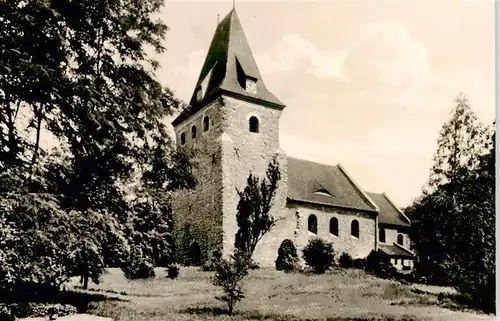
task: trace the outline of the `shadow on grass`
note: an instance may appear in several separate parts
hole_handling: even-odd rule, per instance
[[[242,318],[245,320],[261,320],[284,321],[358,321],[422,321],[423,319],[413,317],[409,315],[395,316],[385,316],[347,317],[331,317],[320,319],[302,318],[295,316],[283,314],[263,314],[257,310],[253,310],[251,311],[234,311],[232,316],[239,320]],[[228,310],[217,307],[197,307],[195,308],[191,308],[181,311],[181,313],[216,316],[223,315],[228,315]]]
[[[488,314],[494,314],[495,311],[490,307],[486,305],[481,305],[480,302],[475,301],[459,293],[436,293],[425,291],[418,289],[412,289],[411,292],[417,295],[409,300],[402,300],[391,303],[391,305],[404,305],[413,304],[420,305],[437,306],[455,311],[468,312],[476,312]]]
[[[28,305],[33,303],[54,304],[66,304],[74,306],[80,314],[88,311],[90,306],[93,302],[106,301],[118,301],[127,302],[127,300],[122,300],[122,299],[101,294],[88,293],[68,290],[64,291],[58,291],[50,290],[48,291],[41,291],[18,293],[20,292],[13,292],[0,294],[0,303],[22,305]]]

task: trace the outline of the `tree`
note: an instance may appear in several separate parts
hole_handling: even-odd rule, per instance
[[[431,172],[428,184],[428,190],[433,191],[440,185],[450,182],[458,175],[458,171],[462,168],[472,169],[476,167],[478,163],[478,157],[488,151],[488,145],[487,128],[480,122],[475,114],[472,110],[468,101],[465,95],[459,94],[455,100],[456,105],[450,112],[451,118],[442,126],[438,140],[438,148],[433,160],[434,162]]]
[[[244,294],[242,282],[244,278],[248,275],[250,258],[247,252],[239,251],[238,250],[228,259],[222,259],[215,265],[215,275],[213,279],[213,285],[222,287],[224,295],[216,298],[228,304],[228,314],[232,315],[235,303],[244,298]]]
[[[147,54],[148,47],[160,54],[164,49],[162,42],[168,27],[161,21],[154,18],[164,2],[160,0],[133,2],[125,0],[40,1],[5,1],[0,3],[0,50],[3,58],[0,63],[0,171],[11,184],[3,184],[5,194],[0,199],[34,211],[39,207],[52,210],[40,210],[46,217],[33,215],[29,224],[36,226],[45,218],[59,217],[64,235],[71,231],[65,243],[54,242],[54,252],[68,255],[69,259],[50,261],[61,271],[61,279],[75,273],[82,273],[84,284],[90,279],[97,281],[105,265],[119,265],[129,256],[127,243],[145,242],[140,251],[155,261],[168,260],[171,223],[169,197],[171,190],[189,187],[193,182],[188,158],[175,151],[167,130],[166,117],[183,105],[169,89],[160,85],[154,73],[160,65]],[[48,155],[40,142],[49,132],[57,142],[56,151]],[[20,259],[22,248],[14,246],[8,257]],[[157,223],[153,228],[139,217],[146,214]],[[25,266],[33,273],[40,271],[50,273],[50,269],[37,269],[36,264]],[[141,191],[131,194],[126,187],[136,184]],[[17,235],[27,242],[31,236],[22,233]],[[30,135],[22,135],[24,128],[31,129]],[[13,217],[4,212],[10,225]],[[13,223],[13,231],[17,232],[19,227]],[[23,186],[24,190],[12,189],[16,186]],[[45,182],[41,187],[38,179]]]
[[[237,217],[238,230],[235,237],[235,246],[238,250],[246,252],[251,257],[258,243],[265,234],[269,232],[276,222],[270,212],[278,186],[279,180],[281,179],[279,165],[275,157],[268,165],[266,173],[266,179],[261,180],[252,174],[249,175],[245,189],[238,192],[240,199],[237,208]]]
[[[44,126],[61,100],[66,80],[64,73],[64,67],[67,63],[59,16],[41,1],[35,4],[31,1],[2,1],[0,5],[0,19],[2,26],[0,33],[0,50],[2,57],[0,61],[0,171],[10,166],[26,166],[31,167],[36,164],[39,155],[43,150],[40,145],[41,134]],[[22,135],[26,130],[33,136]]]
[[[487,130],[476,122],[466,100],[461,95],[451,120],[443,126],[429,184],[431,189],[426,192],[406,210],[414,221],[412,230],[415,247],[418,256],[417,273],[434,283],[454,285],[468,301],[486,311],[494,311],[495,303],[494,297],[495,287],[494,269],[495,245],[494,215],[495,195],[495,136],[493,132],[488,140]]]
[[[492,147],[489,153],[479,157],[479,164],[477,168],[464,174],[457,197],[459,205],[455,208],[456,226],[454,237],[454,245],[448,271],[451,282],[468,300],[478,307],[489,313],[495,313],[495,198],[495,134],[493,133],[490,140]]]
[[[316,274],[322,274],[326,272],[330,267],[334,266],[335,262],[334,260],[335,252],[333,248],[333,244],[325,241],[319,238],[314,238],[309,241],[307,245],[303,250],[303,257],[307,265],[311,267]]]

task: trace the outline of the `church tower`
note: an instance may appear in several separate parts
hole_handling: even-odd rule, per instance
[[[239,198],[236,191],[245,187],[250,172],[263,178],[269,162],[276,155],[281,166],[282,178],[274,204],[273,215],[278,215],[286,203],[286,157],[279,147],[279,121],[281,113],[285,106],[266,88],[245,36],[235,8],[218,24],[188,108],[173,121],[178,148],[188,149],[193,152],[196,165],[195,174],[198,183],[195,189],[176,192],[173,202],[174,222],[174,235],[177,253],[185,256],[187,251],[191,251],[191,256],[199,251],[202,261],[210,257],[214,250],[220,250],[225,257],[234,251],[234,237],[237,230],[236,215]]]

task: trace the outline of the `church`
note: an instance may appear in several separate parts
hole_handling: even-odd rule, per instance
[[[311,238],[318,237],[332,243],[337,255],[346,252],[354,258],[364,258],[373,250],[381,251],[390,256],[392,263],[399,269],[412,269],[414,254],[410,249],[410,220],[394,205],[386,194],[365,192],[340,164],[331,165],[290,157],[279,146],[279,120],[286,107],[265,85],[251,51],[235,8],[218,24],[188,107],[172,122],[175,132],[177,148],[188,149],[193,153],[196,166],[194,173],[198,183],[194,189],[177,191],[173,197],[174,238],[177,246],[181,242],[189,242],[201,255],[202,261],[210,258],[215,250],[219,250],[225,257],[233,252],[235,235],[237,231],[236,215],[239,198],[236,190],[243,190],[250,172],[264,179],[268,164],[275,157],[279,162],[281,177],[271,213],[277,222],[270,232],[265,235],[256,248],[253,259],[261,266],[274,266],[280,244],[287,238],[294,243],[300,256],[302,250]]]

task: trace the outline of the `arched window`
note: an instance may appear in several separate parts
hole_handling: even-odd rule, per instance
[[[404,238],[402,234],[398,234],[397,238],[397,242],[399,245],[403,245]]]
[[[359,238],[359,222],[357,220],[353,220],[351,224],[351,235],[355,237]]]
[[[256,116],[251,116],[249,120],[249,131],[251,132],[258,133],[259,131],[259,121]]]
[[[197,133],[197,129],[195,125],[193,125],[191,131],[191,135],[193,139],[196,138]]]
[[[336,236],[338,236],[339,235],[338,222],[337,218],[333,217],[330,220],[330,233]]]
[[[185,133],[181,133],[180,140],[181,138],[181,143],[183,146],[186,142],[186,137]]]
[[[308,218],[308,231],[313,232],[311,233],[317,234],[317,219],[315,215],[313,214],[311,214]]]
[[[379,231],[379,241],[383,243],[387,242],[386,241],[386,233],[385,229],[381,228]]]
[[[204,132],[208,131],[209,129],[209,117],[207,116],[205,116],[203,120],[203,128]]]

